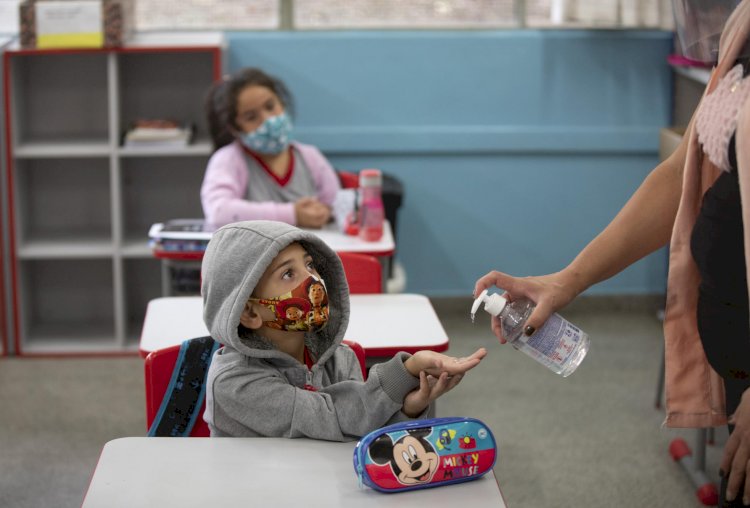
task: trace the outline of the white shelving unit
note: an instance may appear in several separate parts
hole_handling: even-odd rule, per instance
[[[224,44],[221,34],[142,34],[121,49],[32,51],[12,47],[3,54],[8,75],[5,103],[9,105],[6,123],[10,141],[5,179],[8,199],[12,340],[18,354],[80,353],[135,352],[148,300],[161,295],[160,262],[152,257],[147,235],[150,225],[169,217],[201,216],[199,188],[211,150],[203,106],[207,87],[221,75]],[[187,148],[139,149],[121,147],[122,135],[133,121],[140,118],[169,118],[196,125],[195,141]]]

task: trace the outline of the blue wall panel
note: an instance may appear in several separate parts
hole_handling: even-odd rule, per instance
[[[610,220],[657,161],[658,129],[670,123],[671,73],[665,61],[671,47],[671,33],[654,31],[525,31],[229,33],[229,70],[256,65],[283,78],[296,98],[296,138],[319,146],[337,167],[353,170],[376,166],[400,178],[405,187],[405,200],[399,215],[398,256],[407,271],[407,290],[436,296],[469,294],[477,277],[494,268],[518,275],[540,274],[561,269]],[[663,251],[644,259],[618,276],[591,289],[590,293],[643,294],[663,292],[666,260]]]

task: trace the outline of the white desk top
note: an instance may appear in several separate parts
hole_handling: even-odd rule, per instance
[[[232,507],[304,507],[345,508],[392,507],[427,508],[458,506],[505,508],[505,503],[493,472],[469,482],[394,494],[381,493],[366,487],[359,487],[352,460],[355,442],[339,443],[302,439],[264,438],[163,438],[129,437],[110,441],[104,446],[82,506],[86,508],[106,508],[154,506],[177,506],[181,508]]]
[[[399,351],[414,352],[424,348],[442,352],[448,348],[449,339],[428,298],[417,294],[362,294],[350,296],[351,313],[345,339],[356,341],[365,349],[367,356],[378,357],[391,356]],[[202,298],[197,296],[182,297],[162,297],[151,300],[148,305],[141,336],[140,345],[141,354],[145,356],[152,351],[179,344],[186,339],[210,335],[203,321]]]
[[[315,234],[336,252],[349,252],[371,254],[376,256],[381,255],[391,255],[395,249],[395,244],[390,223],[386,220],[383,227],[383,235],[380,240],[373,242],[365,241],[356,236],[348,235],[341,232],[338,228],[331,224],[322,229],[305,229]]]

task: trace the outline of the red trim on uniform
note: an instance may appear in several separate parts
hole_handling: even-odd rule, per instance
[[[295,166],[295,160],[294,153],[290,145],[288,148],[290,157],[286,173],[281,179],[275,174],[271,170],[262,158],[261,158],[255,153],[243,145],[241,145],[244,152],[253,158],[265,170],[267,174],[275,180],[279,186],[284,187],[292,178]]]
[[[304,347],[303,352],[303,354],[304,362],[308,369],[311,369],[312,367],[316,362],[310,354],[310,353],[307,347]]]
[[[305,364],[308,369],[311,369],[315,362],[314,358],[311,355],[306,345],[303,349],[303,359]],[[317,392],[318,388],[307,383],[303,385],[303,389],[310,391]]]

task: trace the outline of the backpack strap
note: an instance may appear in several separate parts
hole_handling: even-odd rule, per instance
[[[205,396],[205,387],[208,369],[211,363],[214,352],[218,349],[220,344],[209,336],[186,340],[182,342],[178,356],[174,366],[170,382],[165,392],[160,408],[148,432],[148,437],[185,437],[189,436],[200,412]]]

